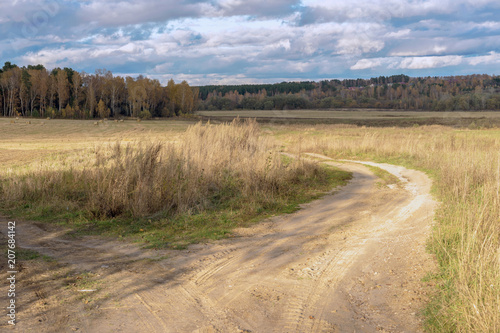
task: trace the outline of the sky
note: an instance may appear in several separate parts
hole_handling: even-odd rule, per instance
[[[78,71],[94,73],[96,69],[107,69],[120,76],[136,76],[140,74],[157,79],[164,84],[171,78],[178,82],[185,80],[191,85],[264,83],[331,79],[364,78],[402,74],[413,76],[437,76],[479,74],[500,75],[500,0],[267,0],[106,0],[0,0],[0,66],[7,61],[23,66],[41,64],[50,69],[57,67],[70,67]]]

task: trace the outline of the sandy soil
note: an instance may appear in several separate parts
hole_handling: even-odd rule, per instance
[[[353,172],[354,178],[349,184],[333,194],[303,206],[302,210],[290,215],[275,217],[249,228],[235,230],[232,238],[210,243],[194,245],[183,251],[148,251],[139,249],[136,245],[93,237],[70,238],[66,231],[29,222],[17,222],[19,246],[33,249],[57,260],[23,266],[18,277],[18,324],[14,331],[61,332],[308,332],[421,332],[420,311],[425,302],[428,287],[421,280],[434,266],[433,260],[425,251],[425,243],[430,231],[436,204],[429,193],[431,182],[423,173],[391,165],[371,163],[392,173],[401,179],[403,186],[378,186],[376,177],[362,164],[350,162],[333,162],[320,155],[313,155],[328,163]],[[0,276],[3,280],[6,269],[3,265]],[[0,323],[0,330],[8,329],[7,325]],[[5,305],[7,301],[1,294],[0,302]],[[5,233],[6,223],[2,223],[2,232]]]

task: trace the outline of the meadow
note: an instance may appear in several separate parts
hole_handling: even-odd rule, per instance
[[[65,224],[80,233],[100,233],[141,241],[152,247],[181,247],[202,240],[229,236],[231,228],[256,222],[267,216],[295,211],[299,203],[314,199],[349,179],[349,174],[335,169],[328,169],[308,160],[284,158],[282,151],[298,154],[314,152],[340,159],[370,160],[395,164],[425,171],[434,181],[433,194],[440,203],[427,249],[435,255],[439,270],[429,273],[426,282],[431,281],[436,285],[432,299],[425,310],[426,329],[431,332],[500,332],[500,132],[499,128],[453,127],[436,125],[404,127],[369,127],[350,124],[299,124],[266,123],[260,125],[253,121],[235,121],[229,124],[207,125],[186,120],[105,122],[61,120],[32,120],[30,125],[21,120],[0,119],[1,214],[40,221]]]
[[[316,124],[320,123],[329,124],[351,124],[360,126],[381,127],[389,127],[393,126],[404,127],[409,127],[421,125],[431,125],[436,124],[453,127],[467,127],[473,129],[483,127],[491,127],[500,126],[500,113],[493,111],[478,111],[467,112],[463,111],[443,112],[421,111],[406,111],[370,109],[305,110],[241,110],[219,111],[199,111],[195,113],[205,120],[227,121],[235,117],[248,118],[256,118],[260,122],[264,123],[285,124]]]
[[[368,109],[359,109],[355,110],[349,109],[341,109],[337,110],[242,110],[220,111],[196,111],[197,114],[205,116],[220,116],[270,118],[274,117],[293,118],[318,118],[322,119],[329,118],[371,119],[410,118],[450,118],[454,119],[466,117],[469,118],[500,118],[500,113],[493,111],[455,111],[443,112],[421,111],[400,111],[390,110]]]

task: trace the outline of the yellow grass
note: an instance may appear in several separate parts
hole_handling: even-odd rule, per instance
[[[77,149],[84,150],[108,142],[122,141],[127,142],[147,139],[165,141],[175,141],[193,122],[179,120],[159,121],[144,121],[140,123],[130,120],[122,122],[106,121],[95,126],[94,121],[78,120],[32,120],[30,125],[24,120],[17,120],[13,123],[8,118],[0,118],[0,165],[3,167],[24,165],[29,162],[37,160],[55,153],[66,152],[73,152]]]
[[[57,154],[41,162],[5,170],[2,192],[6,202],[16,206],[20,203],[54,206],[80,207],[96,218],[106,218],[124,215],[129,216],[143,216],[159,213],[175,214],[191,211],[199,212],[231,197],[240,197],[248,201],[272,202],[289,191],[289,184],[298,182],[301,177],[314,177],[319,171],[319,166],[298,159],[285,164],[279,150],[269,137],[263,137],[256,122],[235,120],[231,124],[211,125],[196,124],[191,126],[174,141],[168,140],[159,141],[157,135],[153,142],[148,138],[146,142],[137,141],[125,143],[100,144],[90,149],[83,149],[78,153]],[[82,146],[89,143],[82,141]]]
[[[388,110],[366,109],[348,109],[346,110],[241,110],[219,111],[197,111],[196,114],[201,116],[224,117],[253,117],[274,118],[272,117],[296,119],[305,118],[314,118],[319,119],[323,118],[360,119],[384,119],[407,118],[421,119],[428,118],[482,118],[487,118],[496,119],[500,118],[500,112],[491,111],[471,112],[464,112],[460,111],[446,112],[416,111],[400,111]]]

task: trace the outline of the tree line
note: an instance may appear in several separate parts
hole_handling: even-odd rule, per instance
[[[165,87],[161,85],[159,81],[142,76],[136,78],[115,76],[109,71],[102,69],[96,70],[94,74],[76,71],[70,68],[56,68],[50,71],[41,65],[21,67],[7,61],[0,71],[0,116],[21,116],[86,119],[95,118],[120,117],[125,116],[146,118],[155,117],[168,117],[192,112],[197,108],[198,98],[198,88],[191,88],[185,80],[178,85],[171,79]]]
[[[391,76],[384,76],[368,79],[325,80],[318,82],[285,82],[273,85],[208,86],[200,88],[200,110],[259,109],[263,110],[304,109],[367,108],[409,110],[451,111],[500,110],[500,76],[478,75],[435,77],[410,77],[402,74]]]
[[[141,76],[136,78],[115,76],[109,71],[100,68],[93,74],[78,72],[70,68],[56,68],[50,71],[42,65],[21,67],[7,61],[0,71],[0,116],[19,116],[85,119],[115,117],[167,117],[190,113],[196,110],[230,110],[234,109],[263,110],[361,108],[446,111],[500,110],[500,76],[476,75],[437,77],[411,77],[404,75],[383,76],[367,79],[355,79],[294,82],[283,82],[274,84],[212,85],[192,87],[185,81],[177,84],[171,79],[165,87],[157,80]]]

